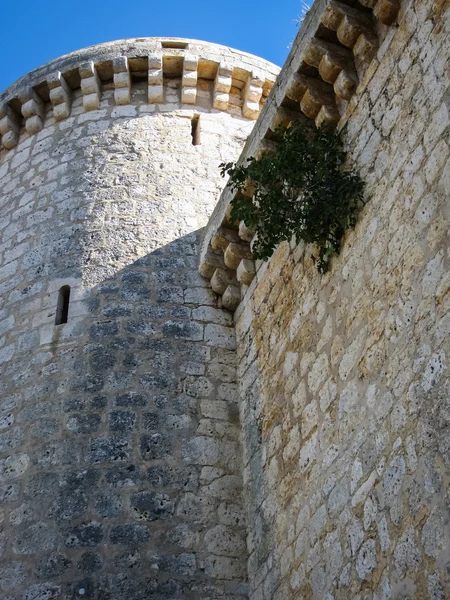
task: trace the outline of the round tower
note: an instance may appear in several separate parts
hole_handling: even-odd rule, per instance
[[[19,80],[0,96],[0,497],[2,505],[0,588],[4,599],[79,598],[134,600],[169,598],[246,598],[246,533],[241,500],[242,478],[232,316],[216,306],[216,299],[198,272],[198,251],[201,233],[224,185],[217,165],[236,159],[275,80],[278,68],[262,59],[222,46],[185,39],[148,38],[102,44],[56,59]]]

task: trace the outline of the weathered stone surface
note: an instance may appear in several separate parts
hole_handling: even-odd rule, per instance
[[[221,161],[236,160],[254,123],[255,105],[250,120],[243,117],[239,97],[255,103],[252,89],[241,91],[253,71],[263,74],[259,91],[262,106],[278,69],[255,57],[215,45],[186,41],[190,48],[161,48],[161,38],[114,43],[81,51],[42,68],[6,91],[7,101],[17,97],[16,110],[0,108],[0,288],[0,496],[2,500],[0,549],[10,568],[0,574],[2,593],[19,598],[81,597],[123,600],[199,596],[245,598],[245,525],[240,497],[242,489],[232,314],[220,307],[198,272],[201,232],[224,184],[217,167]],[[204,535],[218,525],[226,530],[217,546],[228,554],[218,556],[214,575],[205,574],[210,552]],[[71,288],[67,323],[55,324],[59,292],[65,285]],[[216,94],[230,94],[226,106],[211,94],[218,65],[225,66],[217,80]],[[206,440],[189,457],[184,454],[192,439]],[[200,478],[203,462],[221,474]]]
[[[52,553],[52,554],[41,559],[36,566],[35,573],[39,579],[49,579],[63,574],[71,567],[71,563],[64,554],[58,553]]]
[[[70,532],[65,541],[65,545],[69,548],[88,547],[93,547],[99,545],[103,538],[103,528],[101,524],[97,522],[90,522],[74,527]]]
[[[42,551],[55,549],[58,539],[56,528],[52,524],[48,525],[43,522],[39,522],[27,528],[20,534],[14,538],[12,544],[13,552],[16,554],[35,554]]]
[[[135,546],[143,545],[150,537],[150,532],[148,528],[144,526],[132,524],[127,524],[125,525],[116,525],[111,528],[110,535],[110,542],[113,544],[121,544]]]
[[[439,8],[427,1],[398,7],[395,2],[364,0],[365,8],[318,0],[306,20],[269,102],[264,103],[272,83],[260,60],[209,45],[206,60],[200,43],[175,41],[176,48],[161,47],[161,40],[121,42],[60,59],[13,86],[0,100],[0,185],[2,190],[0,230],[0,475],[2,500],[0,550],[8,558],[0,573],[0,585],[8,600],[82,596],[122,600],[195,597],[270,600],[414,597],[446,598],[449,514],[445,488],[449,469],[448,338],[448,114],[445,63],[448,52],[448,24]],[[212,221],[217,231],[224,218],[235,233],[217,238],[217,251],[202,255],[200,273],[210,279],[217,269],[237,269],[237,283],[232,272],[214,282],[223,304],[197,273],[201,233],[222,185],[216,164],[236,159],[261,110],[261,117],[249,139],[243,159],[277,143],[259,143],[277,123],[290,123],[301,109],[319,125],[338,123],[351,161],[366,182],[365,201],[354,230],[347,233],[327,275],[317,274],[315,248],[285,241],[269,261],[252,263],[249,231],[230,223],[229,211],[216,208]],[[55,325],[59,289],[71,285],[68,322]],[[388,25],[398,18],[398,28],[374,27],[374,16]],[[322,39],[310,44],[305,62],[306,47],[318,28]]]
[[[398,18],[398,28],[374,32],[371,13],[333,1],[321,7],[316,3],[309,16],[310,30],[302,27],[289,60],[281,74],[271,105],[253,131],[241,160],[258,155],[276,113],[299,102],[312,119],[331,103],[330,89],[313,84],[308,89],[311,64],[333,87],[337,97],[345,98],[345,85],[359,86],[348,105],[339,104],[339,127],[352,163],[366,182],[365,204],[354,230],[346,232],[340,255],[334,258],[327,275],[317,274],[314,249],[293,242],[281,245],[266,263],[256,262],[256,275],[235,313],[244,449],[244,470],[250,554],[249,577],[252,600],[271,598],[353,599],[408,597],[446,597],[450,592],[442,577],[449,538],[449,514],[443,484],[448,468],[448,418],[441,419],[443,409],[447,415],[449,337],[447,333],[449,251],[445,232],[450,224],[445,195],[436,183],[444,176],[449,148],[441,143],[448,130],[448,113],[443,107],[445,92],[437,72],[430,73],[427,61],[448,51],[448,24],[437,27],[431,17],[431,3],[421,8],[385,3],[364,2],[382,22]],[[316,18],[337,36],[310,41]],[[358,80],[344,82],[343,72],[355,63]],[[436,92],[414,97],[425,78]],[[221,202],[229,201],[231,193],[224,191]],[[371,60],[380,42],[378,57]],[[334,48],[323,41],[333,39]]]

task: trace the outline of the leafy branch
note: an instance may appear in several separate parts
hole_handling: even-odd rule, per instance
[[[228,184],[236,193],[232,203],[231,219],[243,222],[257,233],[252,249],[255,259],[268,259],[276,247],[282,240],[290,240],[294,234],[297,240],[316,244],[319,250],[318,271],[323,272],[328,270],[330,257],[339,252],[340,242],[346,230],[355,225],[359,208],[363,200],[364,183],[356,173],[345,168],[346,154],[338,135],[321,129],[313,129],[303,120],[287,128],[279,128],[275,133],[277,143],[274,152],[265,152],[258,160],[250,157],[245,165],[238,166],[233,163],[224,163],[220,166],[222,176],[230,176]],[[246,195],[250,182],[253,188],[253,195]]]

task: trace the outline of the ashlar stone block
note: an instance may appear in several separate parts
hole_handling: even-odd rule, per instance
[[[85,63],[79,67],[79,71],[81,79],[81,89],[83,96],[83,107],[86,112],[96,110],[100,107],[101,83],[93,62],[91,61]]]
[[[130,103],[131,97],[131,79],[129,70],[128,59],[126,56],[121,56],[114,59],[113,63],[114,77],[113,75],[115,89],[114,92],[114,96],[116,105],[125,105]]]
[[[53,106],[53,115],[56,121],[60,121],[69,117],[71,110],[72,93],[70,88],[61,72],[57,71],[48,78],[47,81],[50,92],[50,100]]]

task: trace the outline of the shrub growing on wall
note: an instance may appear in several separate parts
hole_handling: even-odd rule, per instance
[[[338,134],[312,128],[310,124],[302,120],[287,128],[279,128],[275,133],[275,151],[265,153],[258,160],[250,157],[245,165],[238,166],[233,163],[221,164],[222,176],[229,175],[228,185],[237,192],[232,202],[231,219],[241,221],[258,234],[252,248],[255,259],[266,259],[271,256],[276,246],[283,240],[290,240],[294,234],[297,240],[316,244],[319,250],[318,270],[323,273],[328,269],[330,256],[339,252],[340,242],[346,230],[355,224],[359,207],[361,203],[364,184],[357,173],[345,168],[346,154]],[[253,188],[253,195],[246,195],[249,187]]]

